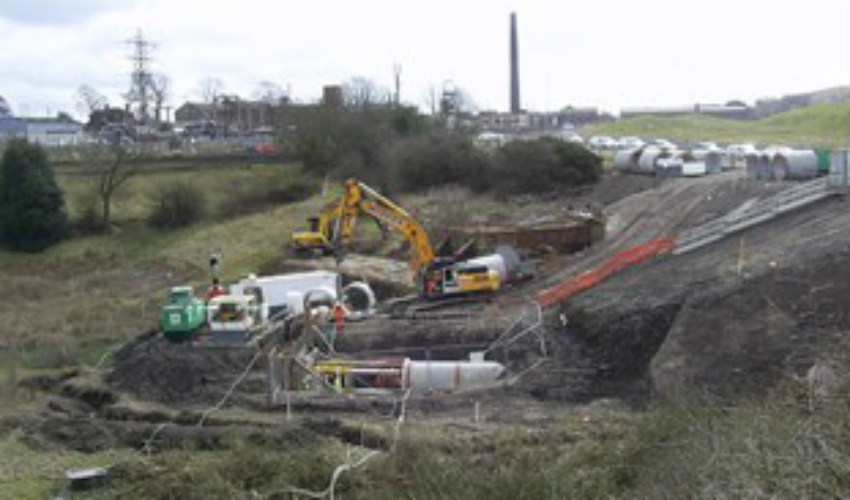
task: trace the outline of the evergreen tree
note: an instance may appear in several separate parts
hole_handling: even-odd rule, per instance
[[[0,244],[14,250],[35,251],[41,250],[60,240],[67,234],[68,218],[63,195],[55,180],[53,171],[48,162],[46,153],[41,147],[21,139],[15,139],[9,142],[0,163]]]

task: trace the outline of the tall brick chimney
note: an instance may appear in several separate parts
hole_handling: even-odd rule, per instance
[[[517,114],[521,112],[519,68],[518,38],[516,20],[516,13],[511,13],[510,18],[510,109],[511,114]]]

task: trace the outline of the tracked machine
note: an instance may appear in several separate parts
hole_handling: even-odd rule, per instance
[[[349,180],[345,185],[343,194],[338,200],[328,206],[315,220],[314,231],[293,234],[294,247],[311,252],[332,252],[340,261],[352,242],[358,219],[365,217],[373,220],[386,232],[392,232],[402,237],[410,246],[410,258],[409,265],[418,293],[416,297],[408,297],[392,301],[390,312],[400,314],[414,310],[433,309],[441,304],[464,302],[500,290],[506,276],[493,268],[487,258],[475,259],[465,259],[463,250],[450,256],[438,256],[425,229],[417,219],[404,209],[365,184],[356,180]]]

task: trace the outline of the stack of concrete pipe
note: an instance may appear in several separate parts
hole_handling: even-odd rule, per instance
[[[620,172],[633,172],[637,171],[638,165],[638,161],[643,150],[643,148],[639,148],[635,149],[621,150],[616,153],[614,160],[614,169]]]
[[[819,175],[818,157],[813,150],[796,150],[784,149],[784,150],[765,152],[752,160],[748,159],[747,170],[750,175],[760,180],[802,180],[813,179]]]

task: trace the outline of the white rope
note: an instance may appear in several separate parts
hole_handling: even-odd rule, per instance
[[[380,454],[380,452],[376,450],[369,451],[356,461],[352,462],[349,448],[349,455],[347,460],[333,471],[328,487],[322,491],[315,491],[293,487],[290,487],[278,492],[266,496],[271,496],[275,494],[294,494],[318,500],[322,500],[326,498],[334,500],[336,485],[339,479],[344,473],[352,471],[361,467]],[[409,388],[402,397],[399,416],[396,420],[393,429],[393,441],[389,448],[389,453],[394,453],[401,436],[401,428],[406,418],[406,403],[411,392]]]
[[[152,453],[152,445],[154,440],[158,434],[168,426],[171,422],[166,422],[158,425],[146,440],[142,450],[143,453],[148,456]]]
[[[535,370],[544,363],[550,359],[545,357],[540,359],[531,366],[512,378],[505,382],[505,386],[510,386],[516,383],[519,379],[523,377],[529,373]]]
[[[240,375],[234,381],[228,390],[218,403],[204,411],[196,425],[198,427],[202,427],[210,415],[224,406],[238,386],[243,382],[253,368],[257,361],[263,353],[263,349],[258,351]],[[173,422],[165,422],[160,424],[151,432],[150,436],[146,439],[141,451],[147,456],[151,455],[153,442],[157,435],[163,431],[168,426],[173,424]]]
[[[228,400],[236,389],[244,380],[249,374],[251,370],[263,353],[263,349],[258,351],[245,369],[234,382],[218,403],[204,412],[201,417],[196,426],[201,427],[203,426],[209,416],[220,409]]]
[[[136,339],[136,337],[131,337],[131,338],[119,343],[115,343],[111,345],[101,357],[98,361],[91,369],[93,371],[99,371],[108,358],[115,353],[127,345],[132,341]]]

